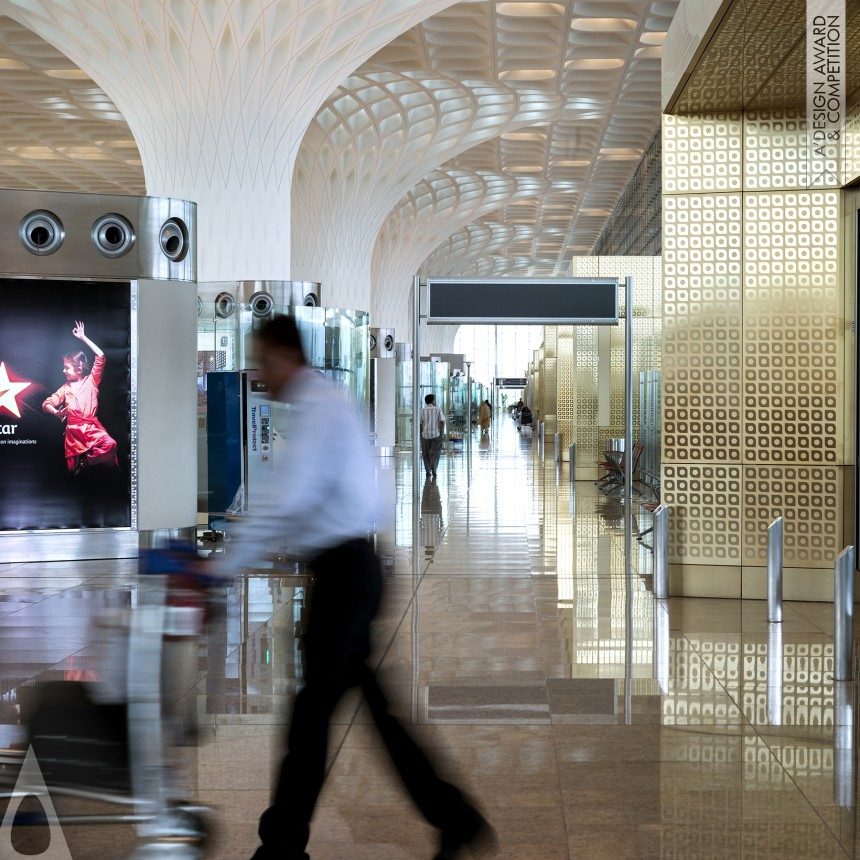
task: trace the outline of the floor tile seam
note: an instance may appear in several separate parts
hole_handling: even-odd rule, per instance
[[[844,845],[838,834],[828,823],[826,819],[796,781],[790,772],[784,765],[765,736],[760,733],[754,724],[753,729],[759,741],[763,743],[768,750],[770,754],[785,774],[787,779],[793,786],[825,828],[827,829],[846,856],[851,857],[850,846]]]
[[[820,626],[817,622],[809,618],[797,609],[791,605],[792,601],[785,601],[783,605],[792,611],[808,624],[810,624],[823,633],[833,638],[832,630],[829,631]]]

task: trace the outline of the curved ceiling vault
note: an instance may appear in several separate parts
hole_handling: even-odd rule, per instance
[[[44,38],[98,84],[126,121],[139,149],[148,194],[186,197],[199,203],[198,235],[202,252],[198,268],[201,280],[228,278],[283,278],[289,275],[290,187],[297,144],[325,98],[370,55],[427,16],[451,5],[454,0],[251,0],[176,2],[161,0],[0,0],[0,11]]]
[[[395,237],[413,235],[388,223],[406,215],[399,199],[430,200],[409,190],[424,177],[467,172],[530,179],[542,192],[503,201],[471,223],[435,208],[431,245],[422,234],[420,245],[433,261],[417,260],[411,270],[453,274],[565,274],[572,256],[589,252],[659,122],[660,47],[678,0],[566,0],[562,2],[415,0],[199,0],[177,4],[158,0],[0,0],[0,36],[0,183],[22,187],[140,193],[145,175],[147,193],[190,197],[200,202],[201,279],[290,276],[290,244],[302,276],[337,281],[353,273],[352,296],[367,295],[367,257],[375,247],[372,311],[381,325],[396,282],[389,274],[399,253],[413,262],[413,248],[397,248]],[[291,184],[297,217],[290,243]]]
[[[573,256],[590,252],[660,122],[660,48],[678,0],[592,0],[477,2],[450,6],[406,32],[380,50],[328,100],[320,115],[357,97],[369,77],[385,70],[407,76],[413,88],[448,78],[454,90],[471,87],[476,80],[517,92],[529,92],[534,102],[563,106],[512,127],[498,127],[464,147],[462,138],[439,136],[423,154],[437,160],[434,174],[467,170],[530,177],[544,184],[542,194],[513,200],[482,216],[469,240],[443,241],[463,225],[458,218],[432,248],[432,270],[420,259],[411,271],[482,274],[564,275]],[[402,104],[381,110],[377,136],[367,136],[365,125],[353,133],[344,117],[339,120],[337,154],[323,153],[322,135],[309,142],[309,158],[302,181],[318,189],[323,201],[314,204],[310,219],[318,237],[336,237],[325,251],[314,252],[328,273],[340,266],[345,273],[356,262],[355,247],[366,242],[368,229],[375,223],[377,201],[388,200],[384,188],[401,168],[386,160],[385,124],[393,115],[408,116],[412,91],[390,94]],[[394,229],[390,221],[402,216],[402,206],[394,205],[375,252],[372,312],[380,324],[391,325],[396,321],[387,317],[395,291],[404,289],[402,269],[394,260],[415,258],[412,231]],[[472,245],[483,223],[511,227],[510,241],[480,250]],[[431,103],[443,112],[444,99],[429,99],[419,120],[428,135],[441,119],[429,116]],[[349,201],[351,221],[342,219],[338,206],[325,197],[330,194]],[[462,111],[474,110],[474,102],[462,102]],[[343,170],[346,149],[352,170]],[[408,237],[398,249],[394,236]],[[415,158],[415,171],[426,163]]]
[[[560,98],[536,89],[510,87],[502,83],[475,81],[461,82],[443,75],[392,72],[365,67],[360,74],[353,75],[338,88],[314,119],[299,149],[292,189],[293,269],[296,277],[326,283],[326,295],[335,294],[348,307],[370,307],[372,251],[378,231],[398,199],[439,163],[503,132],[554,118],[563,104]]]

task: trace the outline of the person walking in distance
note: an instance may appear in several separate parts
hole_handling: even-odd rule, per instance
[[[442,434],[444,430],[444,419],[441,410],[435,404],[435,397],[432,393],[425,396],[425,405],[422,409],[420,415],[421,450],[426,476],[436,478],[442,443]]]
[[[262,843],[252,860],[310,860],[306,852],[312,815],[325,778],[330,718],[347,689],[360,686],[383,741],[402,780],[423,816],[439,831],[440,844],[434,860],[454,860],[465,846],[493,840],[492,829],[456,787],[439,778],[429,758],[388,711],[386,699],[368,663],[372,622],[378,610],[382,584],[381,567],[368,539],[376,511],[373,467],[365,429],[338,390],[322,376],[307,367],[298,329],[292,317],[276,316],[258,334],[259,377],[273,397],[290,405],[288,434],[254,511],[236,531],[220,573],[234,573],[259,561],[268,545],[286,546],[289,554],[307,559],[315,580],[304,640],[305,662],[304,685],[296,696],[287,745],[271,806],[261,816],[258,832]]]
[[[488,400],[483,400],[479,407],[478,418],[481,429],[482,435],[488,434],[492,416],[492,408]]]

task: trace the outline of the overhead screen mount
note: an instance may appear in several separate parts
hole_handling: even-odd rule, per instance
[[[618,280],[609,278],[567,278],[443,279],[429,278],[427,282],[426,323],[437,324],[616,325],[619,321]]]

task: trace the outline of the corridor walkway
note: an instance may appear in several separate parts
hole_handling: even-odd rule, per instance
[[[497,830],[504,860],[655,858],[840,858],[856,856],[856,687],[833,684],[832,605],[787,603],[781,631],[769,631],[763,602],[675,599],[656,606],[650,592],[650,552],[636,544],[633,572],[624,570],[623,507],[606,499],[589,481],[569,485],[567,467],[538,457],[537,443],[520,437],[509,420],[502,417],[489,440],[474,439],[472,449],[444,455],[437,481],[421,488],[420,576],[413,578],[411,560],[412,485],[408,457],[395,457],[379,475],[387,495],[394,567],[377,636],[377,658],[398,712],[414,724],[415,735],[438,751],[443,770],[471,793]],[[253,852],[257,815],[264,808],[301,662],[294,631],[305,595],[300,578],[260,574],[236,581],[227,596],[227,610],[199,649],[196,671],[178,694],[195,715],[200,743],[179,753],[189,795],[218,809],[218,826],[211,857],[240,860]],[[93,654],[88,622],[106,607],[131,605],[137,584],[133,563],[86,563],[0,567],[0,730],[4,744],[21,740],[20,708],[32,679],[85,677]],[[332,737],[330,774],[316,818],[309,852],[313,860],[419,860],[433,856],[434,836],[415,812],[393,776],[360,699],[354,695],[339,711]],[[121,857],[130,833],[69,826],[65,831],[74,859]],[[649,515],[636,511],[640,528]]]

